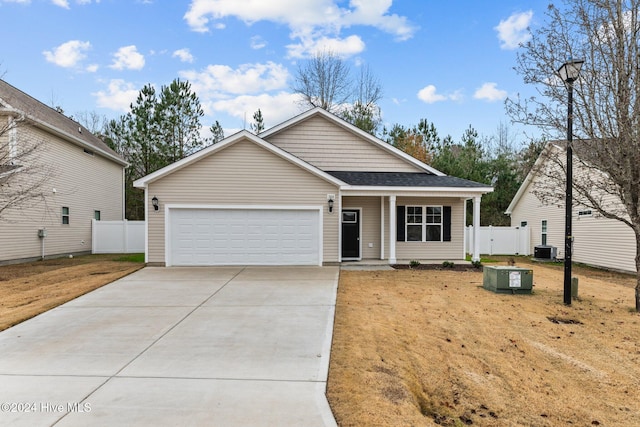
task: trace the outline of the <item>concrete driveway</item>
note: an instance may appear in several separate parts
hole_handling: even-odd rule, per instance
[[[325,396],[338,274],[338,267],[227,267],[205,268],[147,268],[0,333],[0,425],[55,426],[336,426]]]

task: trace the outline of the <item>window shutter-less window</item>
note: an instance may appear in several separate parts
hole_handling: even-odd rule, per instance
[[[444,206],[443,209],[443,241],[451,241],[451,206]]]
[[[405,241],[405,206],[397,206],[397,213],[396,217],[397,227],[396,233],[397,235],[397,241]]]

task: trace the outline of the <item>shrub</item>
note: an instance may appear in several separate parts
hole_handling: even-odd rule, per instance
[[[419,266],[421,263],[417,260],[411,260],[409,264],[411,268],[415,268]]]
[[[452,262],[448,261],[444,261],[442,264],[443,268],[452,268],[456,265]]]
[[[479,270],[480,269],[482,268],[482,262],[479,260],[475,260],[477,261],[472,261],[472,263],[471,263],[474,268]]]

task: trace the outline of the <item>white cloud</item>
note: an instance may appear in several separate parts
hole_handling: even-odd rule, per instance
[[[353,35],[345,39],[321,37],[316,39],[304,37],[300,44],[295,44],[287,45],[288,52],[288,56],[292,58],[303,58],[318,52],[329,51],[338,56],[343,57],[347,57],[359,54],[365,49],[365,44],[359,36]]]
[[[87,72],[89,72],[93,73],[98,71],[99,67],[99,65],[97,64],[91,64],[85,68]]]
[[[72,40],[62,44],[51,51],[44,51],[43,53],[47,61],[55,64],[61,67],[67,68],[74,67],[86,57],[85,52],[91,48],[90,42],[84,42],[77,40]]]
[[[129,111],[130,104],[134,102],[138,96],[139,90],[135,88],[133,84],[120,79],[114,79],[109,82],[108,87],[106,91],[99,91],[91,94],[97,98],[97,105],[98,107],[111,109],[117,111],[125,112]]]
[[[253,36],[250,41],[250,45],[252,49],[257,50],[264,48],[267,44],[268,43],[261,38],[263,37],[257,36]]]
[[[131,69],[132,70],[139,70],[143,68],[145,64],[145,59],[143,55],[138,52],[135,45],[131,45],[129,46],[121,47],[114,55],[114,62],[110,67],[117,70]]]
[[[429,85],[421,89],[418,93],[418,98],[424,102],[430,104],[441,101],[444,101],[448,99],[448,97],[444,95],[438,94],[434,85]]]
[[[70,5],[68,0],[51,0],[52,4],[66,9],[70,9]],[[76,0],[76,3],[82,5],[90,4],[94,1],[92,0]],[[95,0],[95,3],[100,3],[100,0]]]
[[[180,61],[185,62],[191,63],[195,60],[193,56],[188,48],[182,48],[184,49],[180,49],[173,52],[172,57],[176,57],[180,59]]]
[[[497,84],[493,82],[487,82],[475,91],[474,96],[475,99],[479,99],[486,100],[490,102],[499,101],[503,100],[507,97],[507,93],[505,90],[501,90],[497,88]]]
[[[208,102],[202,107],[208,114],[215,113],[224,113],[237,118],[240,125],[245,124],[248,130],[253,120],[253,113],[259,109],[263,112],[265,124],[267,128],[287,120],[299,113],[299,95],[282,91],[274,95],[268,94],[262,94],[253,96],[247,95],[242,95],[234,98]]]
[[[521,44],[526,42],[532,37],[528,30],[529,25],[533,17],[533,11],[530,10],[526,12],[515,13],[505,20],[501,20],[499,24],[494,28],[498,33],[498,37],[501,42],[501,48],[503,49],[510,50],[518,48]]]
[[[393,0],[350,0],[347,7],[342,6],[346,3],[341,0],[272,0],[268,2],[261,0],[246,0],[241,2],[236,0],[192,0],[184,18],[193,31],[208,32],[211,25],[215,28],[225,27],[220,21],[227,18],[237,18],[248,25],[261,21],[268,21],[289,26],[291,38],[302,40],[297,46],[296,54],[301,56],[300,48],[311,47],[322,38],[341,40],[340,35],[343,29],[355,26],[366,26],[373,27],[393,35],[398,40],[406,40],[412,37],[416,30],[406,17],[388,13]]]
[[[200,98],[224,97],[230,94],[239,94],[256,93],[282,89],[287,87],[287,81],[289,77],[289,72],[284,66],[271,62],[263,64],[244,64],[235,69],[225,65],[210,65],[200,72],[191,70],[179,72],[180,76],[188,80]]]

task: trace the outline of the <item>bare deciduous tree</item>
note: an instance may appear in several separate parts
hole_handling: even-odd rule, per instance
[[[44,142],[27,132],[30,126],[28,120],[23,116],[11,115],[0,115],[0,221],[4,218],[7,211],[14,209],[23,209],[46,200],[45,185],[51,178],[53,174],[52,167],[47,165],[42,157],[45,153]]]
[[[640,312],[640,166],[640,23],[638,17],[640,10],[640,0],[565,0],[563,7],[549,6],[545,25],[532,32],[532,39],[523,45],[516,68],[526,83],[535,85],[539,96],[507,101],[507,110],[514,120],[541,127],[553,138],[561,138],[567,132],[567,91],[563,81],[553,73],[569,58],[586,60],[580,78],[575,83],[575,102],[573,118],[578,175],[573,180],[575,202],[597,211],[604,217],[623,222],[634,231],[636,238],[636,268],[638,272],[635,299],[636,310]],[[538,194],[549,203],[565,204],[561,194],[552,190]],[[563,188],[564,173],[551,174],[547,178],[557,180],[550,188]],[[556,158],[557,170],[563,171],[564,165],[561,159]]]
[[[304,65],[299,67],[292,90],[302,96],[302,102],[305,106],[322,108],[333,113],[338,113],[342,106],[350,100],[353,94],[353,90],[349,67],[341,58],[331,51],[324,50],[318,52]]]

